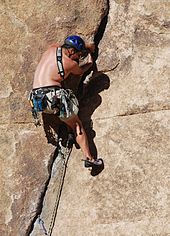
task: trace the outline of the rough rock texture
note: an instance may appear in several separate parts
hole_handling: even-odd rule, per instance
[[[105,167],[102,173],[95,177],[91,176],[89,171],[82,166],[80,150],[74,150],[69,161],[63,190],[54,229],[53,236],[118,235],[143,235],[170,235],[170,213],[169,184],[170,168],[169,164],[170,148],[169,140],[170,132],[170,99],[169,95],[170,81],[170,70],[169,66],[170,52],[170,3],[166,1],[127,0],[97,1],[67,1],[22,1],[2,1],[0,6],[1,40],[1,86],[0,90],[1,126],[0,137],[1,149],[0,153],[1,163],[0,177],[1,181],[0,192],[0,235],[21,236],[30,234],[33,218],[41,211],[40,204],[49,175],[49,171],[54,150],[54,146],[48,144],[42,127],[37,128],[33,125],[26,98],[31,87],[33,74],[37,63],[42,53],[51,42],[60,41],[68,34],[77,33],[91,41],[95,39],[99,46],[97,65],[98,70],[104,73],[96,73],[90,82],[88,88],[88,92],[81,103],[83,107],[80,114],[87,129],[90,127],[91,115],[93,120],[93,131],[89,135],[92,150],[104,158]],[[107,12],[108,5],[110,6],[108,15],[100,25],[101,21]]]
[[[32,124],[24,124],[16,125],[1,125],[1,149],[0,153],[1,161],[1,169],[0,173],[1,185],[0,189],[1,193],[0,209],[1,213],[1,222],[0,235],[26,235],[26,231],[30,224],[30,220],[34,218],[38,205],[40,197],[44,190],[44,185],[48,178],[48,171],[47,166],[50,159],[50,155],[52,152],[52,148],[46,145],[46,139],[43,132],[40,130],[35,130]],[[37,136],[41,140],[41,144],[48,147],[42,149],[41,145],[37,145]]]
[[[99,26],[102,17],[106,14],[107,8],[106,1],[91,1],[90,6],[88,1],[58,1],[60,0],[28,1],[24,0],[18,1],[6,1],[1,1],[0,8],[1,39],[0,48],[2,61],[0,65],[1,71],[0,104],[1,112],[0,116],[1,122],[0,140],[1,148],[1,168],[0,175],[1,183],[0,190],[1,194],[0,201],[0,235],[22,236],[28,234],[33,220],[37,214],[41,198],[44,193],[44,189],[49,176],[49,169],[54,149],[52,145],[48,144],[42,126],[36,129],[33,124],[29,107],[27,97],[32,86],[32,80],[35,68],[42,52],[46,49],[49,44],[62,41],[68,34],[77,33],[92,41],[93,37]]]
[[[95,177],[89,177],[87,170],[83,169],[80,160],[80,154],[76,151],[72,154],[63,191],[53,236],[78,235],[97,235],[118,236],[123,235],[130,236],[159,235],[164,236],[170,235],[169,179],[170,173],[169,159],[170,155],[170,127],[169,123],[170,117],[170,103],[169,89],[170,85],[170,69],[168,63],[170,56],[170,3],[159,1],[110,1],[110,7],[106,29],[99,45],[99,56],[97,62],[98,70],[105,72],[105,76],[100,76],[94,79],[95,83],[91,82],[89,97],[84,102],[85,106],[81,113],[89,115],[89,108],[92,101],[96,105],[91,106],[90,115],[98,105],[92,117],[96,134],[95,143],[97,147],[99,156],[104,157],[105,167],[102,173]],[[103,83],[103,88],[107,88],[108,80],[107,75],[110,80],[110,88],[98,94],[97,91],[102,90],[100,84]]]
[[[162,111],[146,114],[135,115],[126,117],[100,118],[96,118],[94,128],[98,131],[95,141],[98,148],[98,152],[104,157],[105,163],[105,168],[101,174],[96,177],[89,176],[88,170],[82,168],[82,164],[80,161],[80,153],[74,152],[70,161],[64,186],[54,230],[52,236],[59,235],[63,236],[68,235],[91,235],[96,235],[98,236],[105,235],[109,236],[120,235],[134,236],[139,235],[146,236],[155,235],[169,235],[170,231],[169,212],[169,165],[169,135],[170,129],[169,125],[170,119],[170,111]]]
[[[100,108],[107,107],[107,116],[131,114],[166,109],[169,109],[169,100],[170,102],[169,87],[170,69],[167,62],[170,57],[170,24],[169,18],[170,8],[170,3],[166,3],[161,1],[157,1],[149,3],[148,1],[111,1],[110,6],[109,17],[107,27],[103,38],[100,45],[100,53],[98,61],[98,70],[111,71],[106,74],[110,77],[111,87],[107,92],[107,96],[104,97],[102,106]],[[112,101],[109,100],[112,96]],[[117,66],[116,70],[113,69]]]

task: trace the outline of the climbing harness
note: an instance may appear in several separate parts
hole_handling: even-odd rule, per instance
[[[66,172],[67,164],[72,148],[73,140],[73,135],[69,133],[66,145],[66,147],[63,147],[61,138],[59,138],[58,143],[58,152],[57,156],[59,156],[60,154],[62,164],[61,162],[60,176],[59,181],[58,179],[59,184],[57,192],[55,201],[54,206],[51,217],[49,227],[45,226],[45,224],[42,218],[41,219],[41,215],[38,216],[38,223],[44,235],[49,236],[51,236],[54,226],[58,208],[60,199],[65,176]]]
[[[46,87],[35,89],[32,90],[30,94],[29,99],[31,105],[32,111],[32,115],[34,119],[34,123],[36,126],[41,124],[40,123],[40,118],[39,113],[43,112],[51,114],[57,114],[58,117],[62,119],[68,118],[72,116],[73,115],[77,115],[78,113],[79,107],[78,109],[79,104],[77,99],[72,90],[68,89],[64,89],[56,86],[57,87]]]
[[[56,58],[58,69],[59,72],[58,72],[63,79],[64,81],[64,75],[65,75],[62,61],[62,48],[60,47],[58,47],[56,51]]]

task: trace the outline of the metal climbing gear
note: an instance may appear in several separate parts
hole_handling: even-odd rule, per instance
[[[40,123],[40,113],[42,112],[52,114],[56,114],[59,118],[64,119],[69,118],[73,115],[77,115],[79,110],[79,104],[77,99],[72,90],[68,89],[64,89],[56,86],[57,87],[47,87],[35,89],[32,90],[30,94],[29,99],[31,105],[32,111],[32,115],[34,119],[34,123],[36,126],[41,124]]]
[[[49,236],[46,228],[45,227],[44,221],[40,218],[40,214],[38,217],[38,222],[42,231],[44,234],[45,235]]]
[[[32,90],[29,95],[29,98],[28,99],[30,103],[31,107],[32,116],[34,121],[35,126],[40,126],[41,125],[39,113],[37,109],[35,109],[33,101],[35,101],[33,99],[33,95]],[[37,105],[38,107],[38,102]]]

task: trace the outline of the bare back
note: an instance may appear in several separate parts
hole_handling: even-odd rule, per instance
[[[58,70],[56,58],[56,51],[59,46],[60,45],[54,44],[56,45],[53,45],[43,54],[41,59],[37,67],[35,72],[33,84],[33,88],[37,88],[49,86],[60,86],[61,88],[61,82],[63,79],[58,72]],[[73,71],[78,72],[74,74],[81,74],[79,70],[80,70],[77,62],[72,60],[65,54],[63,50],[62,51],[62,58],[63,66],[65,74],[64,79],[66,79],[70,73],[75,72]]]

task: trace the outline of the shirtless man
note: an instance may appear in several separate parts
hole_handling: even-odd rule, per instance
[[[95,44],[86,44],[81,37],[73,35],[66,38],[62,47],[57,44],[51,45],[47,51],[43,55],[36,69],[34,77],[33,88],[33,94],[35,95],[41,92],[47,96],[48,100],[52,100],[58,92],[65,90],[62,87],[61,83],[63,79],[67,79],[70,74],[77,75],[81,75],[91,67],[93,63],[93,60],[90,52],[94,52],[95,48]],[[95,165],[100,165],[102,164],[100,159],[94,160],[93,156],[92,156],[90,151],[86,134],[81,122],[77,114],[78,110],[77,108],[77,112],[71,111],[71,115],[61,119],[65,123],[73,130],[76,136],[76,141],[79,145],[83,153],[85,160],[85,167],[89,167]],[[57,66],[56,57],[56,51],[60,48],[61,50],[62,64],[64,75],[62,75]],[[79,60],[86,52],[87,60],[85,65],[79,67]],[[40,111],[46,112],[45,109]],[[52,96],[52,92],[55,92]],[[49,104],[47,105],[49,109]]]

